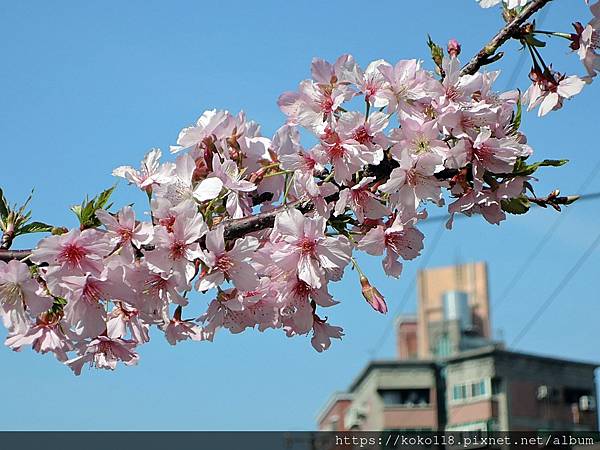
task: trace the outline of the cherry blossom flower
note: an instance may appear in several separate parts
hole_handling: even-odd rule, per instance
[[[150,341],[149,332],[149,325],[143,321],[137,309],[128,306],[121,302],[117,302],[115,306],[110,313],[106,322],[107,336],[111,338],[118,338],[125,339],[128,333],[131,335],[131,339],[140,344]]]
[[[112,298],[110,291],[113,283],[105,277],[97,278],[89,274],[82,276],[71,276],[63,277],[62,285],[65,287],[64,296],[67,300],[67,304],[64,309],[65,315],[65,320],[74,330],[76,335],[82,338],[96,337],[106,331],[106,311],[104,302]]]
[[[196,164],[193,158],[188,154],[182,154],[177,159],[174,174],[169,183],[158,186],[156,190],[159,197],[167,199],[174,205],[190,200],[196,200],[200,202],[214,199],[219,195],[222,189],[223,185],[222,181],[216,177],[209,177],[196,184],[194,180],[194,175],[196,168]]]
[[[439,205],[443,204],[442,192],[442,188],[445,184],[437,179],[434,175],[442,165],[442,158],[438,155],[434,153],[428,153],[415,157],[404,151],[399,162],[399,166],[391,171],[389,180],[379,187],[380,191],[386,193],[390,194],[390,203],[401,209],[416,210],[422,200],[430,200]]]
[[[62,275],[81,275],[87,273],[99,275],[104,268],[102,259],[112,250],[112,246],[104,233],[94,229],[87,229],[82,231],[78,229],[72,229],[68,233],[43,239],[32,253],[31,260],[37,264],[45,263],[51,266],[54,270],[46,272],[55,277]]]
[[[83,367],[86,363],[90,363],[94,367],[102,369],[114,370],[120,361],[129,366],[137,364],[139,359],[138,354],[133,351],[138,343],[122,339],[113,339],[106,336],[98,336],[82,348],[78,357],[69,360],[65,362],[73,371],[76,375],[80,375]]]
[[[386,90],[390,90],[389,84],[382,73],[379,67],[388,67],[391,65],[384,60],[377,60],[370,63],[364,71],[364,73],[358,66],[354,77],[351,77],[353,82],[364,95],[366,101],[376,108],[382,108],[387,106],[389,101],[385,94]]]
[[[527,145],[522,145],[510,138],[497,139],[492,137],[491,129],[484,128],[478,136],[472,146],[474,176],[482,183],[485,170],[498,174],[507,173],[511,173],[517,157],[527,157],[531,154],[531,150]]]
[[[340,115],[336,129],[340,135],[348,139],[354,140],[361,144],[366,146],[372,151],[377,152],[390,145],[390,141],[387,137],[384,132],[389,122],[389,116],[382,112],[373,112],[367,119],[362,113],[356,112],[347,112]]]
[[[155,227],[154,237],[153,241],[157,248],[145,254],[146,260],[152,268],[159,272],[167,274],[174,272],[184,274],[187,281],[191,281],[196,271],[194,260],[201,257],[200,246],[198,242],[201,237],[205,235],[208,229],[201,215],[196,213],[193,217],[184,217],[179,220],[175,220],[171,232],[163,226],[159,226]]]
[[[411,119],[407,119],[402,122],[402,128],[393,130],[391,135],[393,140],[397,142],[391,147],[391,153],[396,160],[401,161],[404,152],[408,151],[412,155],[417,157],[429,153],[433,153],[444,158],[448,152],[448,145],[443,141],[439,139],[438,124],[434,121],[430,121],[422,123],[416,120]],[[440,164],[440,170],[444,167]]]
[[[115,244],[121,246],[132,244],[138,247],[146,243],[150,240],[152,232],[152,224],[145,222],[136,222],[135,215],[132,206],[125,206],[114,216],[106,211],[102,210],[97,210],[96,215],[101,221],[109,232],[107,237]]]
[[[297,272],[298,278],[314,288],[320,288],[328,270],[341,271],[350,262],[351,250],[351,244],[345,236],[327,237],[324,233],[326,225],[325,220],[321,218],[308,218],[296,209],[289,209],[276,216],[273,232],[273,238],[281,240],[287,244],[272,255],[274,262],[288,272]]]
[[[27,316],[26,311],[34,317],[49,309],[53,302],[52,298],[44,294],[38,282],[31,278],[31,274],[27,265],[16,260],[13,260],[8,263],[0,262],[0,315],[6,328],[12,332],[17,332],[26,329],[29,321]]]
[[[191,147],[200,147],[210,145],[213,137],[227,135],[231,133],[235,125],[235,120],[228,111],[216,110],[205,111],[197,121],[195,126],[185,128],[179,133],[176,146],[171,146],[171,153],[177,153]]]
[[[362,179],[359,183],[349,189],[345,189],[340,192],[339,199],[336,204],[334,211],[334,215],[338,215],[343,214],[349,205],[359,222],[363,222],[365,218],[374,219],[378,219],[391,213],[390,209],[381,202],[371,191],[370,184],[376,179],[373,177],[367,177]]]
[[[338,183],[343,183],[351,179],[352,175],[366,164],[379,164],[383,159],[383,149],[378,146],[370,148],[351,138],[341,136],[333,129],[327,128],[321,136],[320,143],[312,149],[318,161],[322,164],[333,164],[334,180]]]
[[[52,353],[61,362],[66,362],[69,358],[67,353],[75,349],[71,340],[64,332],[60,322],[60,317],[53,314],[49,313],[41,315],[31,327],[21,332],[16,333],[9,336],[6,341],[6,345],[14,351],[19,351],[25,346],[31,346],[33,350],[41,354]]]
[[[129,183],[134,184],[139,188],[146,191],[151,192],[154,187],[163,184],[169,183],[172,178],[175,166],[171,163],[160,164],[159,161],[162,155],[160,149],[152,149],[141,162],[141,169],[138,171],[129,166],[120,166],[113,171],[113,175],[118,177],[125,178]]]
[[[181,341],[188,340],[198,341],[205,340],[206,336],[201,327],[198,326],[190,321],[182,320],[181,315],[182,311],[180,305],[175,311],[174,315],[164,327],[165,337],[169,343],[169,344],[174,345]]]
[[[572,41],[571,48],[576,51],[588,73],[588,77],[592,78],[596,76],[597,72],[600,72],[600,56],[597,52],[600,48],[600,1],[591,7],[595,17],[592,21],[584,27],[581,23],[577,22],[573,24],[575,32],[571,37]]]
[[[255,184],[242,178],[243,174],[241,174],[235,161],[230,160],[226,160],[222,162],[219,156],[215,154],[213,158],[213,169],[215,177],[221,181],[223,186],[229,191],[227,195],[226,206],[227,211],[233,219],[242,217],[251,210],[251,206],[248,201],[244,201],[243,194],[253,191],[257,188]]]
[[[564,99],[569,99],[581,92],[586,83],[582,79],[575,75],[567,76],[555,72],[550,76],[532,70],[531,76],[533,83],[524,94],[523,101],[529,111],[539,106],[538,116],[544,116],[551,111],[560,109],[563,105]]]
[[[373,255],[382,255],[385,251],[386,255],[382,263],[385,273],[390,276],[398,278],[402,270],[402,264],[397,260],[401,257],[405,260],[412,260],[418,256],[423,248],[423,242],[424,236],[415,226],[416,218],[403,219],[399,214],[390,225],[380,225],[370,230],[360,241],[358,245],[359,249]]]
[[[316,316],[313,325],[313,336],[311,340],[312,347],[319,352],[326,350],[331,346],[331,339],[339,339],[341,340],[344,335],[342,327],[333,326],[329,324],[324,320]]]
[[[258,284],[258,278],[256,272],[250,263],[251,257],[254,252],[258,247],[259,243],[257,239],[250,236],[236,240],[233,246],[230,250],[226,250],[224,238],[224,226],[219,226],[214,229],[209,231],[206,236],[206,251],[201,254],[200,258],[210,270],[207,274],[202,275],[199,279],[196,288],[201,291],[207,290],[222,284],[226,278],[231,280],[237,289],[244,291],[249,291],[255,288]]]
[[[416,60],[401,60],[395,65],[382,64],[378,65],[378,69],[382,74],[386,82],[379,96],[388,101],[388,112],[400,112],[410,114],[419,110],[418,106],[420,102],[427,103],[427,99],[433,94],[432,87],[435,86],[435,81],[430,74],[421,69],[421,63]]]

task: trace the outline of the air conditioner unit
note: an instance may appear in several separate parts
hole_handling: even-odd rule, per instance
[[[593,411],[596,409],[596,405],[595,398],[592,396],[581,396],[579,400],[579,409],[582,411]]]
[[[547,399],[549,396],[549,389],[547,385],[539,385],[537,389],[537,399],[540,400]]]

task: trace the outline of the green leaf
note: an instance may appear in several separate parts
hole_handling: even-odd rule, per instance
[[[524,196],[520,196],[515,198],[501,201],[501,206],[502,210],[510,214],[520,215],[527,213],[531,205],[528,199]]]
[[[116,185],[105,190],[95,197],[90,200],[87,198],[79,205],[75,205],[71,207],[71,211],[73,211],[78,218],[81,226],[83,229],[96,227],[101,225],[101,223],[96,216],[96,211],[103,209],[110,209],[112,203],[108,203],[109,200],[116,187]]]
[[[536,47],[545,47],[547,43],[538,39],[533,35],[532,34],[528,34],[524,39],[529,45]]]
[[[428,35],[428,40],[427,44],[429,47],[431,52],[431,56],[433,61],[440,70],[441,73],[442,69],[442,62],[444,53],[443,49],[432,40],[430,35]]]
[[[9,212],[8,213],[9,207],[7,201],[1,188],[0,189],[0,218],[4,219],[8,216]]]
[[[516,112],[513,117],[512,122],[510,129],[511,133],[516,133],[520,128],[522,120],[522,102],[521,95],[519,95]]]
[[[513,176],[528,176],[533,174],[538,168],[543,167],[559,167],[568,163],[570,160],[545,160],[528,165],[520,158],[515,165],[513,171]]]
[[[52,226],[41,222],[31,222],[21,227],[16,231],[15,235],[20,235],[34,233],[47,232],[51,232],[53,228]]]

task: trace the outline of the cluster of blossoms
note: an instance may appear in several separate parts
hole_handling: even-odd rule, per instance
[[[79,375],[86,362],[98,368],[114,369],[119,360],[128,366],[138,362],[136,348],[150,340],[150,327],[161,331],[172,346],[183,340],[211,341],[220,329],[237,334],[249,328],[283,330],[288,337],[311,334],[313,347],[320,353],[343,336],[342,328],[332,325],[321,311],[338,303],[329,292],[329,283],[340,280],[348,267],[356,267],[366,302],[382,314],[388,310],[384,298],[369,282],[352,255],[357,251],[381,257],[384,272],[391,277],[400,277],[404,261],[415,259],[422,252],[424,236],[418,227],[427,217],[427,206],[448,207],[450,229],[455,214],[481,214],[489,223],[498,224],[532,185],[525,161],[533,152],[520,130],[520,97],[518,91],[498,93],[492,90],[498,71],[461,75],[460,46],[453,40],[436,73],[425,70],[419,60],[405,60],[392,64],[380,59],[363,68],[348,54],[331,63],[317,58],[312,62],[312,78],[301,82],[297,91],[284,93],[277,102],[288,121],[270,138],[261,135],[260,127],[243,115],[214,110],[205,112],[194,125],[182,130],[170,151],[177,156],[175,162],[161,162],[162,152],[155,148],[145,156],[140,169],[120,167],[113,172],[148,194],[150,209],[147,221],[139,221],[129,205],[114,214],[96,207],[93,219],[74,229],[43,239],[26,262],[0,263],[0,314],[10,334],[5,344],[17,351],[28,345],[41,354],[49,352]],[[265,219],[261,226],[237,233],[238,225],[257,214]],[[315,144],[308,148],[301,145],[300,128],[312,134]],[[205,309],[201,315],[184,318],[191,303]]]

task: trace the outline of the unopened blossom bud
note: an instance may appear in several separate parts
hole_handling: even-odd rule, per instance
[[[56,236],[57,235],[62,235],[68,232],[69,230],[65,227],[53,227],[51,230],[51,234]]]
[[[460,54],[461,50],[461,46],[459,42],[455,39],[451,39],[448,43],[447,48],[448,54],[452,57],[456,57]]]
[[[366,277],[361,275],[360,280],[361,285],[362,289],[362,295],[371,306],[377,311],[383,314],[386,314],[388,310],[387,305],[383,296],[375,287],[371,285],[369,281]]]

